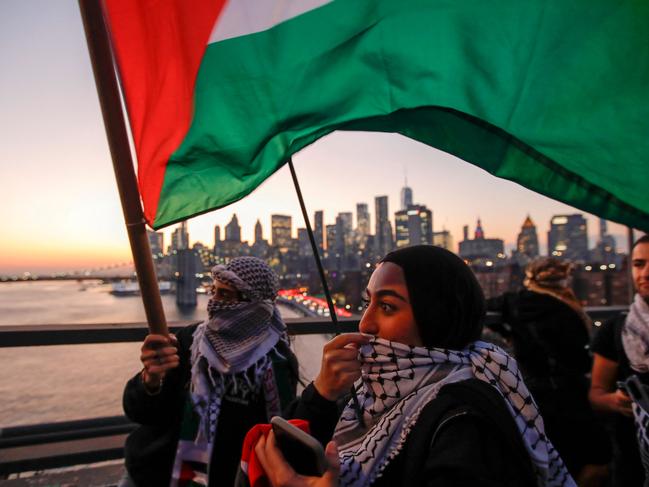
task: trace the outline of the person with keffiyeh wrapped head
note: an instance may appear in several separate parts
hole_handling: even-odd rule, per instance
[[[126,415],[140,426],[126,439],[125,460],[130,483],[139,486],[210,486],[233,485],[238,468],[241,448],[246,433],[254,424],[267,422],[295,398],[297,379],[297,361],[289,346],[286,328],[275,302],[278,289],[278,278],[265,262],[255,257],[239,257],[212,269],[212,294],[207,307],[208,317],[204,322],[184,328],[175,336],[147,335],[141,349],[142,371],[134,376],[125,387],[123,402]]]
[[[631,270],[634,287],[636,292],[628,312],[605,322],[595,333],[591,346],[594,356],[589,397],[594,409],[612,416],[614,450],[612,466],[613,486],[636,486],[647,485],[647,481],[639,453],[631,399],[618,385],[632,375],[637,375],[642,383],[649,386],[649,235],[644,235],[634,242],[631,251]]]
[[[607,480],[611,451],[609,438],[603,426],[593,412],[588,399],[591,359],[588,349],[592,322],[568,284],[572,267],[571,262],[551,257],[540,257],[530,262],[525,269],[524,288],[517,292],[508,292],[487,301],[488,310],[501,312],[502,320],[489,327],[510,342],[526,384],[536,401],[544,420],[546,432],[580,486],[602,486]]]
[[[314,382],[307,387],[293,410],[293,417],[309,420],[312,434],[325,445],[330,464],[329,469],[322,478],[300,477],[282,458],[272,433],[257,442],[255,452],[273,486],[374,486],[575,486],[574,482],[559,455],[545,435],[543,421],[514,359],[495,345],[480,341],[485,305],[483,293],[473,273],[458,256],[439,247],[423,245],[403,248],[390,253],[378,264],[366,288],[366,308],[359,325],[360,333],[337,336],[324,347],[321,369]],[[347,401],[340,414],[337,401],[342,400],[353,384],[361,407],[355,409],[353,400]]]

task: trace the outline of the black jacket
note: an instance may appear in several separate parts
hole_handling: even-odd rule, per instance
[[[590,372],[591,360],[588,349],[590,339],[588,329],[576,311],[558,299],[548,295],[525,290],[515,293],[507,293],[499,297],[488,300],[488,310],[501,312],[503,324],[491,325],[493,329],[512,341],[514,349],[514,355],[525,378],[528,387],[532,388],[534,382],[542,383],[551,379],[556,382],[570,381],[569,389],[575,386],[573,381],[581,383],[582,387],[586,382],[585,375]]]
[[[382,476],[375,481],[373,486],[435,486],[503,486],[511,487],[536,486],[537,482],[531,461],[517,427],[503,399],[494,388],[476,378],[444,386],[437,397],[425,406],[399,454],[388,464]],[[323,398],[311,384],[304,392],[292,411],[292,417],[310,420],[312,434],[324,444],[331,439],[340,411],[339,405]]]
[[[196,324],[183,329],[176,335],[179,343],[178,352],[180,359],[179,367],[169,372],[159,395],[147,395],[138,372],[126,385],[123,397],[124,411],[129,418],[140,425],[127,439],[125,447],[125,462],[130,478],[140,487],[157,487],[169,484],[178,441],[183,411],[191,376],[190,351]],[[263,394],[244,403],[239,398],[231,398],[226,394],[222,401],[210,465],[210,486],[233,486],[240,459],[243,439],[248,430],[256,424],[268,422]],[[274,364],[279,387],[287,387],[294,398],[297,381],[297,361],[290,349],[280,342],[278,348],[281,354],[289,359]]]

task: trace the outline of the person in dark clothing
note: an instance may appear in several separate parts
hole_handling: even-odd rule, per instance
[[[123,403],[126,416],[141,425],[126,439],[125,462],[130,482],[138,486],[185,485],[233,485],[238,468],[242,443],[246,433],[255,424],[268,421],[294,399],[297,383],[297,361],[288,344],[285,326],[274,303],[277,292],[277,278],[262,260],[251,257],[234,258],[227,266],[216,266],[212,271],[214,280],[213,295],[208,304],[208,318],[205,322],[182,329],[176,336],[148,335],[143,343],[141,358],[144,368],[127,383],[124,392]]]
[[[628,314],[622,314],[616,318],[605,322],[594,335],[591,347],[594,354],[591,386],[589,397],[594,409],[612,415],[614,452],[613,465],[613,486],[640,486],[646,482],[637,442],[630,397],[621,389],[617,387],[618,382],[623,381],[633,374],[637,374],[643,383],[649,385],[649,361],[646,344],[649,340],[649,235],[644,235],[635,242],[631,250],[631,264],[632,276],[636,294]]]
[[[339,335],[325,346],[320,373],[294,406],[292,416],[310,421],[311,433],[323,443],[333,439],[327,446],[329,457],[338,448],[339,468],[334,465],[321,479],[300,477],[283,460],[272,433],[258,441],[255,452],[274,486],[439,486],[473,485],[502,486],[575,485],[560,457],[545,436],[542,419],[513,359],[496,346],[479,341],[485,310],[484,296],[473,273],[456,255],[435,246],[413,246],[389,253],[376,268],[366,288],[367,307],[359,325],[360,334]],[[362,417],[361,422],[351,401],[340,411],[337,402],[358,378],[356,386]]]
[[[568,469],[581,486],[603,485],[608,477],[608,466],[611,456],[610,443],[604,427],[592,411],[588,398],[589,382],[587,375],[590,371],[591,361],[588,349],[591,322],[572,291],[566,284],[570,270],[570,264],[559,259],[543,257],[530,262],[526,269],[525,289],[515,293],[507,293],[487,301],[488,310],[502,312],[502,322],[491,327],[511,342],[514,356],[517,360],[525,381],[537,404],[544,419],[547,434],[561,455]]]

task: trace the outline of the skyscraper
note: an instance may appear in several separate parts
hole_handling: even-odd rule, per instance
[[[334,224],[332,225],[326,225],[325,230],[326,248],[326,256],[325,263],[326,267],[330,270],[339,269],[339,264],[342,257],[338,251],[337,246],[337,229],[338,225]]]
[[[614,237],[607,232],[607,221],[601,217],[599,221],[600,225],[599,244],[603,253],[616,253],[616,242]]]
[[[368,209],[368,205],[365,203],[357,203],[356,207],[357,215],[357,225],[356,232],[357,242],[360,249],[365,249],[367,238],[370,234],[370,217]]]
[[[326,225],[326,238],[327,254],[330,256],[335,255],[336,251],[336,233],[337,227],[334,223],[333,225]]]
[[[453,246],[454,248],[453,240],[452,236],[449,231],[445,229],[439,232],[433,232],[433,245],[444,248],[452,252],[454,251]]]
[[[216,247],[221,240],[221,229],[219,225],[215,225],[214,230],[214,245],[215,249]]]
[[[254,243],[262,242],[263,238],[263,234],[262,227],[260,220],[258,219],[255,225],[254,232]]]
[[[479,239],[484,239],[484,231],[483,231],[480,218],[478,218],[474,235],[474,239],[478,240]]]
[[[307,257],[312,255],[312,250],[310,241],[307,230],[306,228],[298,228],[297,231],[298,239],[297,237],[298,243],[298,255],[301,257]]]
[[[548,234],[548,254],[553,256],[560,257],[575,261],[587,261],[588,255],[587,220],[580,214],[574,214],[570,215],[556,215],[551,218]]]
[[[183,221],[172,233],[171,242],[171,249],[176,251],[189,248],[189,237],[188,233],[187,222]]]
[[[234,213],[230,221],[225,227],[225,240],[231,242],[241,242],[241,227],[238,223],[238,217]]]
[[[353,225],[352,221],[353,217],[352,212],[340,212],[336,218],[336,232],[335,249],[336,253],[342,256],[347,254],[352,251],[354,242]]]
[[[316,211],[314,215],[314,226],[313,230],[315,242],[321,256],[323,254],[324,244],[324,230],[323,215],[323,211]]]
[[[411,188],[407,186],[407,180],[405,184],[401,190],[400,195],[401,210],[407,210],[409,206],[413,205],[413,193]]]
[[[147,234],[152,255],[156,256],[160,256],[163,252],[164,246],[164,232],[156,232],[147,230]]]
[[[375,237],[376,251],[378,255],[383,256],[393,249],[393,245],[392,227],[389,220],[388,203],[388,196],[377,196],[375,199]]]
[[[536,227],[528,214],[521,228],[521,232],[518,234],[517,241],[517,251],[520,255],[524,255],[529,258],[532,259],[539,256],[539,245]]]
[[[272,245],[278,248],[282,252],[287,252],[291,245],[292,225],[292,217],[285,215],[271,215],[271,241]]]
[[[405,210],[401,210],[395,213],[395,244],[397,248],[413,245],[424,244],[433,244],[432,219],[432,212],[423,205],[414,205],[410,204]]]
[[[464,226],[464,232],[465,239],[459,243],[459,255],[464,259],[480,265],[483,261],[488,267],[503,260],[505,256],[504,253],[504,243],[502,239],[491,239],[485,238],[485,233],[482,227],[480,219],[477,222],[473,240],[467,239],[468,233],[468,227]]]
[[[407,210],[400,210],[395,213],[395,244],[397,248],[405,247],[410,245],[410,232],[408,219]]]

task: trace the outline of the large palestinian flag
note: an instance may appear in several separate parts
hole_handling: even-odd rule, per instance
[[[147,221],[155,229],[243,198],[302,148],[334,130],[395,131],[455,155],[494,174],[581,209],[636,228],[649,229],[649,1],[643,0],[356,0],[104,0],[137,152],[139,184]]]

